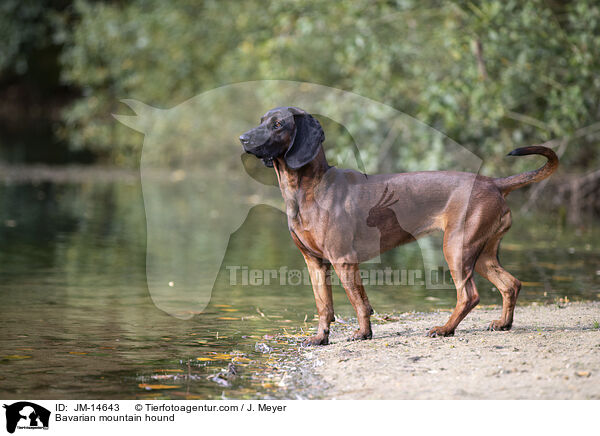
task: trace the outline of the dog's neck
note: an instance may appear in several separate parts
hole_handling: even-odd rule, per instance
[[[306,194],[313,191],[314,187],[318,184],[325,173],[331,166],[328,165],[323,148],[321,146],[319,152],[313,160],[300,168],[296,169],[292,169],[287,165],[283,156],[274,159],[273,163],[284,200],[290,200],[294,199],[299,200],[298,194]]]

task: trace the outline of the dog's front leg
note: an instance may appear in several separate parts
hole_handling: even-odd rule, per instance
[[[372,339],[372,334],[370,318],[373,311],[361,281],[359,265],[355,263],[339,263],[334,265],[335,270],[346,292],[349,299],[357,314],[359,329],[354,332],[351,340],[357,340]]]
[[[305,254],[304,257],[309,271],[319,317],[318,331],[316,335],[306,339],[303,343],[304,346],[321,345],[327,345],[328,341],[330,324],[334,319],[334,314],[332,293],[330,277],[330,264],[326,263],[322,260]]]

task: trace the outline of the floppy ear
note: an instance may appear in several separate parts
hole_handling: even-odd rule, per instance
[[[294,119],[296,130],[293,144],[286,152],[284,156],[285,161],[288,166],[293,169],[297,169],[305,165],[314,159],[318,153],[320,146],[325,138],[323,130],[319,122],[313,117],[303,111],[294,111],[290,110],[294,115]]]

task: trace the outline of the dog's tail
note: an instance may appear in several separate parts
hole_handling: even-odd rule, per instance
[[[494,179],[495,184],[498,186],[504,196],[514,190],[527,185],[531,183],[538,182],[548,177],[557,169],[559,162],[558,158],[554,151],[544,146],[530,146],[516,149],[507,154],[510,156],[520,156],[537,154],[545,156],[549,161],[544,166],[536,170],[522,173],[507,177]]]

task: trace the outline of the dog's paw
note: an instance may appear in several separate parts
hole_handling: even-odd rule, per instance
[[[359,329],[360,330],[356,330],[350,338],[349,340],[351,341],[364,340],[372,339],[372,331],[370,330],[366,332],[364,332]]]
[[[302,347],[306,347],[322,345],[329,345],[328,336],[315,335],[310,337],[306,339],[302,342]]]
[[[512,325],[513,324],[507,324],[500,320],[493,320],[488,327],[489,332],[490,331],[507,331],[511,329]]]
[[[429,330],[427,334],[428,337],[441,337],[454,336],[454,330],[449,330],[443,326],[436,326]]]

